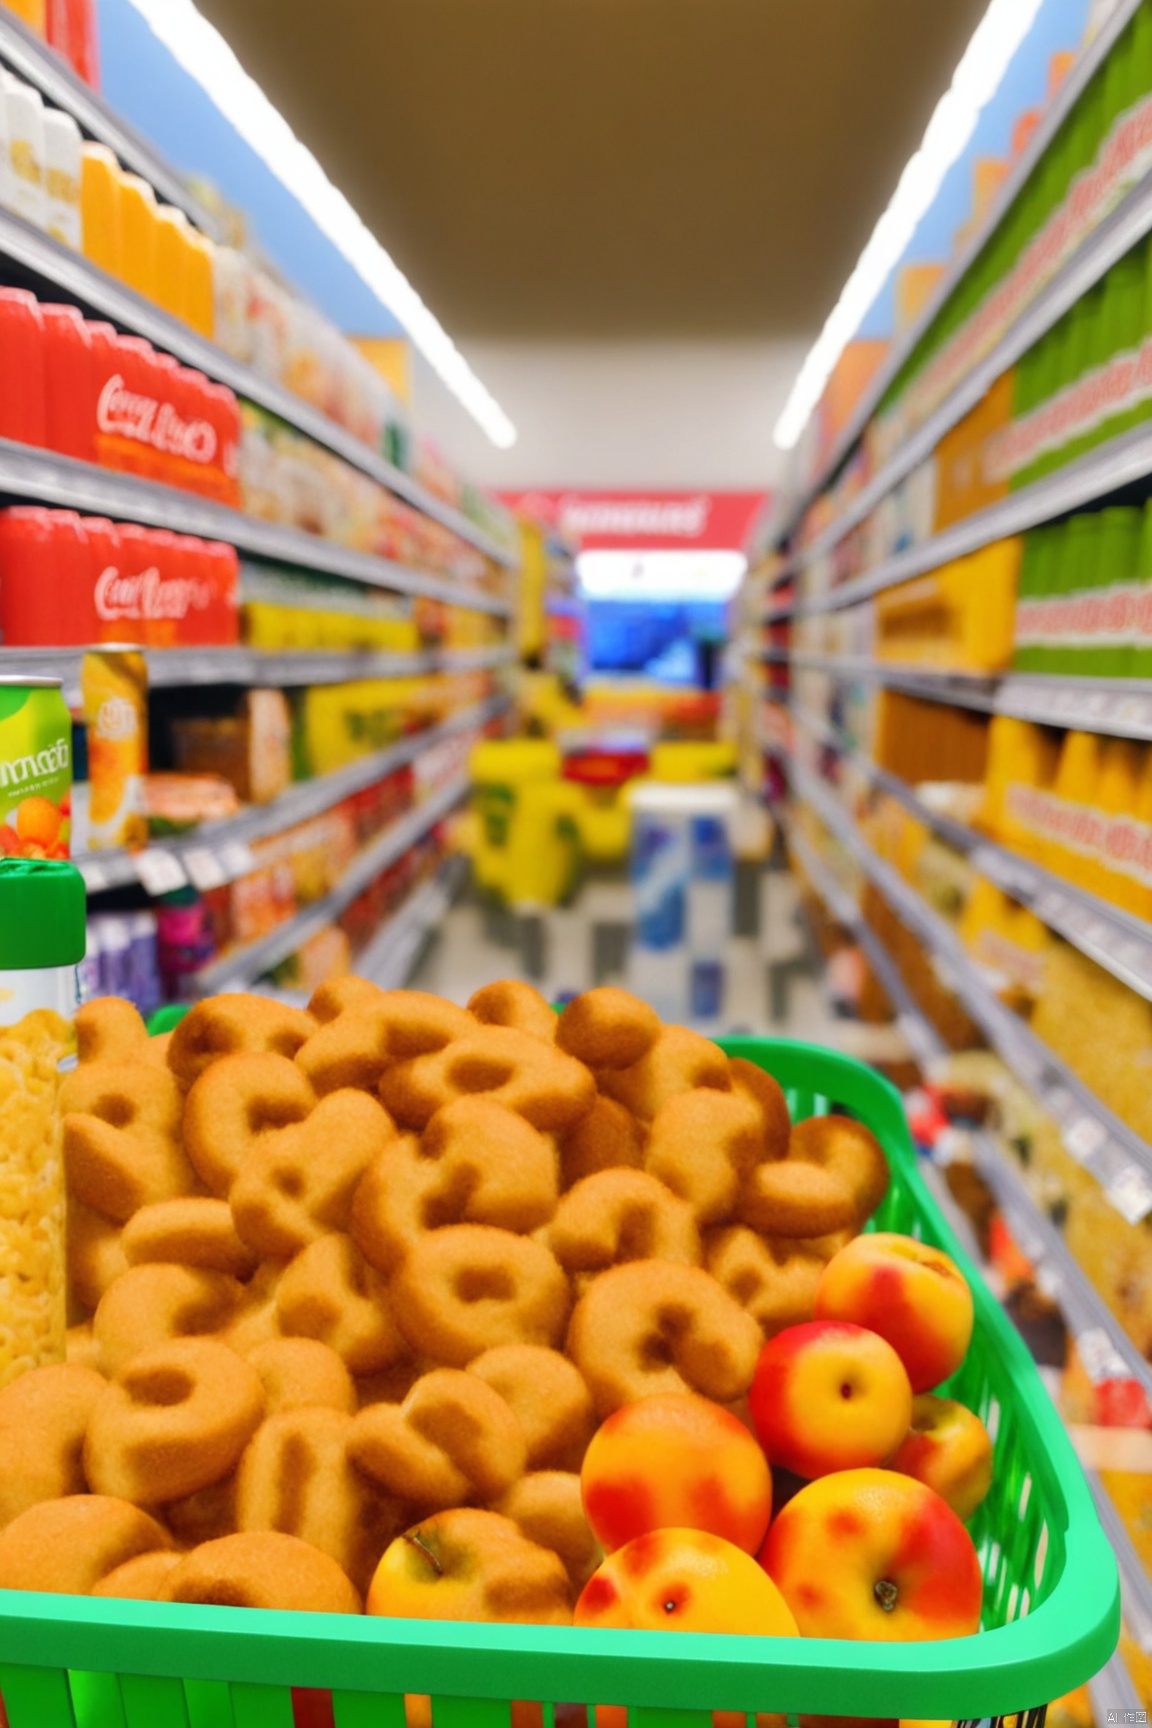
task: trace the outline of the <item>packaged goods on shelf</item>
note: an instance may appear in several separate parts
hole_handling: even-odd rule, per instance
[[[149,836],[144,784],[148,770],[148,692],[147,669],[143,655],[136,651],[116,647],[86,652],[81,666],[81,688],[88,760],[87,847],[90,851],[142,848]]]
[[[95,88],[100,84],[96,17],[98,0],[5,0],[5,7],[64,57],[83,80]]]
[[[97,913],[88,919],[87,955],[81,967],[82,998],[86,1000],[109,995],[122,997],[134,1003],[144,1015],[153,1012],[166,999],[161,969],[157,914],[146,910],[126,914]]]
[[[233,788],[237,797],[246,803],[263,804],[273,801],[287,788],[292,777],[291,714],[288,700],[282,691],[273,689],[249,689],[239,698],[232,716],[187,718],[175,721],[172,729],[175,763],[181,774],[217,776]]]
[[[1152,666],[1152,507],[1116,506],[1081,514],[1028,531],[1021,566],[1012,667],[1017,670],[1110,677],[1147,676]]]
[[[264,564],[249,565],[242,567],[240,581],[241,635],[250,648],[267,651],[324,650],[416,652],[425,644],[412,598],[318,574]],[[491,638],[499,634],[496,619],[487,622]]]
[[[1006,667],[1012,657],[1017,578],[1022,548],[1019,537],[995,543],[881,594],[876,601],[876,649],[879,659],[976,672],[995,672]]]

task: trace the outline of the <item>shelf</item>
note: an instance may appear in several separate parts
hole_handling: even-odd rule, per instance
[[[249,807],[233,817],[204,824],[183,836],[158,839],[143,851],[131,852],[121,849],[78,855],[73,861],[82,872],[90,895],[140,881],[149,893],[169,893],[190,882],[202,892],[247,874],[254,867],[250,845],[308,820],[376,782],[449,739],[498,717],[509,706],[506,698],[496,697],[463,710],[442,724],[404,738],[333,773],[292,786],[271,804]]]
[[[1117,1652],[1099,1673],[1086,1683],[1095,1722],[1101,1724],[1134,1724],[1146,1720],[1147,1710],[1137,1692],[1121,1655]]]
[[[1152,1581],[1145,1570],[1111,1498],[1093,1470],[1085,1469],[1085,1477],[1106,1537],[1116,1556],[1120,1573],[1123,1615],[1132,1635],[1145,1653],[1152,1655]]]
[[[200,335],[72,250],[7,210],[0,210],[0,256],[56,295],[61,294],[86,310],[151,341],[153,345],[233,389],[237,395],[271,412],[506,567],[516,567],[519,555],[491,537],[462,513],[441,500],[318,409]]]
[[[295,528],[269,522],[187,492],[82,462],[55,453],[0,439],[0,496],[135,522],[229,543],[246,553],[383,589],[441,600],[467,609],[503,616],[512,615],[512,602],[460,583],[343,546]]]
[[[85,135],[108,146],[126,167],[147,180],[164,200],[183,209],[199,229],[214,238],[220,237],[216,218],[192,196],[180,178],[143,138],[120,117],[96,91],[79,78],[68,63],[6,9],[0,12],[0,61],[41,93],[49,104],[72,115]]]
[[[404,906],[385,922],[378,934],[356,959],[355,971],[383,989],[404,988],[428,938],[444,916],[460,891],[468,872],[467,861],[456,854],[443,862],[433,877],[414,892]]]
[[[1006,1065],[1032,1090],[1058,1125],[1069,1153],[1097,1180],[1108,1201],[1132,1224],[1152,1212],[1152,1147],[1125,1125],[995,994],[950,927],[897,872],[866,843],[851,816],[830,788],[777,745],[777,751],[787,758],[794,789],[855,858],[861,868],[933,958],[942,981],[957,996]]]
[[[300,948],[310,938],[338,917],[366,887],[468,796],[469,784],[466,774],[459,774],[434,794],[387,829],[358,854],[337,887],[257,941],[235,949],[200,970],[191,980],[201,995],[246,988],[266,972]]]
[[[976,232],[951,264],[916,320],[894,341],[882,365],[868,385],[818,474],[792,503],[775,536],[780,541],[790,538],[812,501],[820,495],[855,446],[887,390],[1013,204],[1083,90],[1139,6],[1141,0],[1120,0],[1067,73]],[[984,395],[988,385],[1063,314],[1064,310],[1142,235],[1141,228],[1116,252],[1112,229],[1118,218],[1127,217],[1119,226],[1126,231],[1133,213],[1128,210],[1144,189],[1138,186],[1117,210],[1087,237],[1078,252],[1025,310],[1003,340],[909,441],[917,450],[876,496],[881,496],[922,458],[921,435],[949,410],[948,419],[935,430],[929,448]],[[897,467],[898,458],[879,475],[873,486]],[[1107,260],[1097,265],[1097,254]]]

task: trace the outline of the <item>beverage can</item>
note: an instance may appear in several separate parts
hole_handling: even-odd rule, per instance
[[[84,715],[87,726],[89,763],[89,844],[92,851],[120,848],[135,849],[147,844],[148,834],[144,784],[148,762],[147,671],[144,655],[133,646],[109,646],[89,651],[82,659],[80,678]]]
[[[9,858],[66,860],[71,834],[72,724],[59,679],[0,678],[0,850]]]

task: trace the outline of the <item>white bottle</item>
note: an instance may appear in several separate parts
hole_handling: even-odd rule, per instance
[[[5,85],[5,104],[8,139],[8,155],[12,173],[10,209],[30,223],[43,230],[46,224],[44,106],[38,90],[9,75]]]
[[[53,108],[46,108],[43,117],[44,135],[46,231],[62,243],[79,252],[82,245],[81,197],[81,164],[82,138],[78,125],[71,115]]]

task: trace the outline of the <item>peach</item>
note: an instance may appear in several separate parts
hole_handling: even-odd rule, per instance
[[[455,1507],[432,1516],[394,1540],[382,1556],[369,1589],[365,1612],[379,1616],[547,1624],[571,1624],[571,1600],[568,1576],[558,1556],[529,1541],[512,1520],[490,1511]]]
[[[910,1432],[890,1461],[888,1467],[926,1484],[942,1497],[962,1521],[967,1521],[985,1498],[992,1481],[993,1450],[991,1439],[981,1419],[959,1402],[925,1393],[914,1397]]]
[[[800,1491],[773,1523],[759,1558],[776,1583],[805,1636],[886,1641],[920,1641],[975,1634],[979,1627],[983,1580],[973,1542],[957,1515],[934,1491],[914,1479],[880,1469],[858,1469],[827,1476]]]
[[[748,1398],[753,1427],[770,1462],[809,1479],[833,1472],[882,1464],[890,1458],[905,1437],[911,1420],[912,1394],[902,1363],[893,1348],[875,1333],[848,1322],[812,1321],[788,1328],[763,1346]]]
[[[796,1620],[773,1581],[744,1550],[708,1532],[693,1529],[671,1528],[647,1531],[608,1557],[588,1582],[575,1605],[574,1625],[588,1627],[795,1636]]]
[[[818,1319],[851,1321],[875,1331],[891,1344],[905,1366],[914,1393],[929,1391],[958,1369],[966,1354],[973,1326],[973,1296],[961,1271],[945,1252],[915,1239],[894,1233],[872,1233],[857,1237],[828,1261],[817,1288],[814,1311]]]
[[[46,849],[54,845],[59,835],[62,819],[60,809],[47,798],[39,795],[32,795],[21,802],[17,809],[15,826],[20,837],[25,843],[33,843]]]
[[[581,1470],[583,1505],[590,1527],[609,1553],[649,1530],[676,1527],[705,1530],[755,1554],[768,1526],[772,1503],[772,1475],[763,1453],[744,1425],[727,1410],[694,1393],[658,1393],[625,1406],[606,1419],[590,1443]]]

